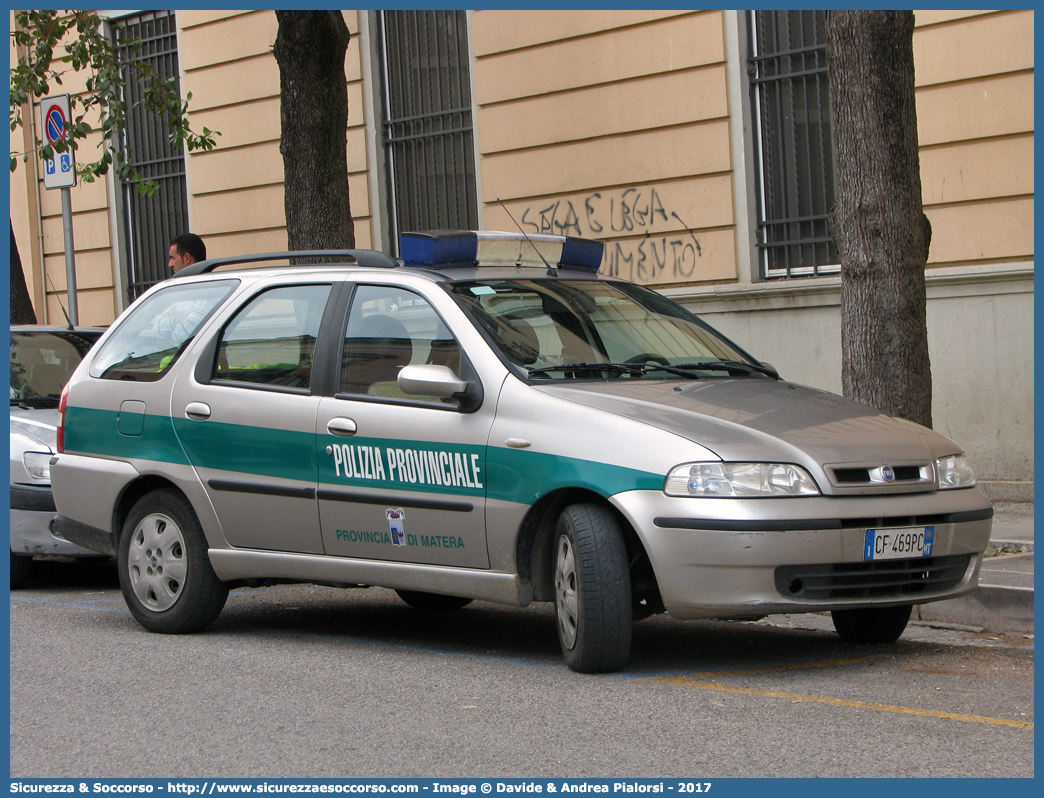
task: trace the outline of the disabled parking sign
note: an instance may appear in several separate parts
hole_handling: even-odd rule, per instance
[[[70,107],[69,94],[45,98],[41,104],[42,126],[48,144],[52,145],[67,138],[65,127],[66,122],[70,117]],[[45,189],[66,188],[76,186],[75,161],[73,150],[61,153],[54,153],[54,157],[43,161],[44,183]]]

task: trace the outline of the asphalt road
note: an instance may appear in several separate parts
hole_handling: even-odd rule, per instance
[[[913,625],[896,646],[848,646],[833,634],[828,616],[787,616],[755,623],[681,622],[661,616],[636,624],[632,662],[621,675],[589,676],[572,673],[561,662],[549,605],[519,609],[477,602],[458,612],[424,613],[407,607],[390,591],[291,586],[233,592],[221,617],[203,634],[158,636],[142,630],[125,609],[112,566],[55,565],[38,569],[33,584],[11,596],[11,777],[692,777],[1031,777],[1033,773],[1033,640]]]

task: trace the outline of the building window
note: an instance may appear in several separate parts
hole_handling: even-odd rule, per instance
[[[169,240],[188,230],[188,210],[184,152],[169,145],[168,118],[136,106],[142,98],[143,84],[136,76],[133,65],[139,62],[149,62],[161,78],[178,77],[179,71],[175,11],[149,11],[113,21],[113,34],[126,85],[127,126],[121,143],[129,155],[129,160],[143,178],[155,181],[158,187],[154,196],[148,197],[138,192],[137,185],[120,180],[122,207],[121,230],[125,254],[125,282],[128,302],[132,301],[154,284],[171,276],[167,265]]]
[[[824,11],[755,11],[751,13],[751,54],[750,67],[755,128],[755,159],[758,176],[758,248],[762,274],[766,278],[816,275],[839,270],[839,256],[827,228],[827,215],[834,201],[833,151],[827,76]]]
[[[385,157],[391,240],[397,249],[398,234],[403,230],[474,229],[478,224],[478,214],[466,11],[413,10],[376,12],[379,34],[379,53],[382,82],[382,128]]]

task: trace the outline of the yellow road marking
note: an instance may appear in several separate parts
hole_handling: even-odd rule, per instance
[[[838,659],[796,664],[770,666],[754,669],[712,672],[664,677],[645,677],[641,680],[670,684],[703,683],[710,679],[723,677],[757,675],[775,672],[815,668],[823,668],[863,663],[873,661],[874,657]]]
[[[1034,729],[1033,722],[891,705],[886,704],[778,691],[729,686],[706,680],[710,678],[757,675],[773,672],[854,664],[871,661],[872,657],[865,658],[828,660],[819,662],[767,667],[755,669],[663,677],[645,677],[642,681],[680,685],[709,690],[755,696],[784,699],[799,702],[816,703],[959,721],[1026,729]]]

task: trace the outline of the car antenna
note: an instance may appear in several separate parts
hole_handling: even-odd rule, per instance
[[[68,329],[73,330],[75,329],[63,304],[57,294],[57,290],[49,276],[50,275],[46,275],[48,281],[51,285],[51,287],[62,310],[64,316],[68,324]]]
[[[558,277],[557,269],[551,266],[550,264],[533,242],[525,231],[514,218],[501,199],[498,196],[497,201],[505,211],[511,220],[522,233],[528,243],[530,243],[548,269],[547,276]]]

